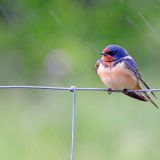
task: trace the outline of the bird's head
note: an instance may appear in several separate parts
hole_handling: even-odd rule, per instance
[[[102,60],[106,62],[112,62],[123,57],[128,56],[128,52],[123,48],[121,46],[115,45],[108,45],[108,46],[104,48],[103,52],[100,52],[100,53],[102,56]]]

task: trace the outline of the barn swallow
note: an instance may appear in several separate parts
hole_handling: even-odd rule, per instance
[[[145,102],[150,101],[154,106],[158,108],[157,104],[154,102],[146,92],[127,92],[127,90],[140,90],[142,89],[141,84],[148,89],[150,89],[149,87],[143,79],[140,73],[139,73],[137,65],[135,61],[128,53],[125,49],[120,46],[116,45],[108,45],[108,46],[104,48],[103,52],[100,52],[101,56],[101,57],[96,63],[96,71],[98,75],[104,84],[112,90],[122,90],[124,94],[128,96]],[[155,93],[151,92],[154,97],[155,97]]]

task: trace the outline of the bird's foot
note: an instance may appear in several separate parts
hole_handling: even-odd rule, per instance
[[[107,91],[109,95],[110,94],[112,93],[112,89],[110,88],[109,87]]]
[[[128,89],[124,88],[126,89],[123,89],[122,93],[127,94],[128,93]]]

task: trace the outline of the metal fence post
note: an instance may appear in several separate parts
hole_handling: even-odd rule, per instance
[[[76,87],[75,86],[71,86],[70,92],[71,90],[72,94],[72,98],[73,98],[72,106],[73,104],[72,109],[72,132],[71,147],[71,160],[74,160],[74,152],[75,138],[75,117],[76,103]]]

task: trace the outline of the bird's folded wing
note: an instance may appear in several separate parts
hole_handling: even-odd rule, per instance
[[[150,88],[147,84],[143,79],[141,75],[138,71],[137,65],[136,64],[134,60],[132,59],[126,59],[125,58],[124,63],[128,69],[132,71],[133,73],[142,84],[148,89],[150,89]],[[151,92],[154,97],[156,98],[155,94],[152,92]]]

